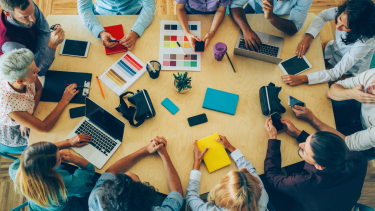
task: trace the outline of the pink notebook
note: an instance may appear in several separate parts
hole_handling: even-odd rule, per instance
[[[123,38],[124,36],[123,28],[121,24],[119,25],[117,25],[105,27],[104,28],[106,31],[107,32],[111,34],[116,40],[119,40]],[[119,43],[117,43],[116,47],[110,48],[105,47],[106,55],[116,54],[117,53],[126,52],[127,50],[127,48]]]

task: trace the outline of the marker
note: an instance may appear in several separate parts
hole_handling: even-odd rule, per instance
[[[119,43],[121,41],[117,40],[109,40],[110,42],[114,42]]]
[[[186,57],[187,57],[186,53],[184,51],[181,47],[179,43],[178,42],[177,40],[176,42],[177,44],[185,56]]]
[[[147,63],[153,72],[154,73],[156,73],[156,71],[149,61]]]

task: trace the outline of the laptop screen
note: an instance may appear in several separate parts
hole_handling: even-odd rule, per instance
[[[125,125],[125,124],[114,116],[87,97],[86,100],[86,117],[99,126],[112,136],[120,141],[122,141]]]

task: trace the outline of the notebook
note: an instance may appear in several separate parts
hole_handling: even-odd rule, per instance
[[[229,157],[225,149],[222,145],[222,144],[216,141],[215,138],[221,139],[220,138],[218,134],[219,133],[216,133],[209,136],[198,141],[197,142],[198,147],[202,152],[206,147],[210,147],[209,149],[204,156],[204,162],[207,168],[209,173],[210,173],[226,166],[231,164],[230,158]]]
[[[235,115],[236,109],[238,103],[239,95],[210,88],[207,88],[206,94],[205,97],[203,104],[203,108],[209,109],[229,114],[234,115]]]
[[[84,86],[85,82],[90,82],[91,84],[92,74],[90,73],[72,72],[56,71],[48,70],[45,76],[44,85],[40,101],[51,102],[58,102],[60,101],[67,86],[67,84],[71,84],[75,83],[79,86]],[[70,103],[85,104],[85,99],[87,95],[84,96],[82,88],[78,88],[79,92],[73,97]]]
[[[116,40],[119,40],[123,38],[124,36],[123,28],[121,24],[119,25],[117,25],[105,27],[104,28],[106,31],[107,32],[111,34]],[[110,48],[105,47],[106,55],[116,54],[117,53],[126,52],[127,50],[127,48],[119,43],[117,43],[116,47]]]

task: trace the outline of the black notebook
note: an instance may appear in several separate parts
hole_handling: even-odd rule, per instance
[[[41,98],[40,101],[51,102],[59,102],[61,99],[65,90],[68,85],[66,84],[71,84],[75,83],[79,86],[84,86],[85,82],[90,82],[91,85],[92,73],[68,72],[60,71],[56,71],[48,70],[45,76],[45,80]],[[74,96],[70,103],[85,104],[85,97],[88,97],[88,94],[83,96],[83,88],[78,88],[79,92]],[[90,91],[88,88],[88,92]]]

